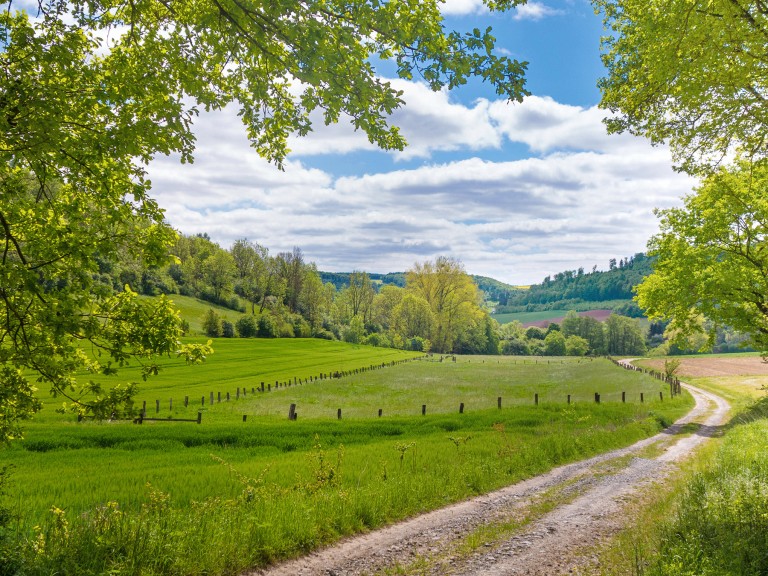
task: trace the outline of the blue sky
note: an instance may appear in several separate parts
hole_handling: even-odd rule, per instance
[[[450,0],[443,6],[447,26],[458,30],[493,26],[499,52],[528,62],[527,89],[533,94],[520,105],[500,101],[491,87],[475,81],[457,91],[432,93],[422,83],[391,80],[405,92],[406,104],[391,120],[401,127],[410,144],[404,152],[390,153],[376,150],[346,123],[328,127],[319,125],[311,136],[291,142],[292,151],[284,173],[260,159],[248,145],[235,109],[200,116],[195,128],[198,144],[194,165],[181,165],[176,158],[157,158],[149,168],[155,194],[172,225],[186,234],[206,232],[225,248],[240,237],[261,243],[275,253],[299,246],[320,270],[385,272],[406,270],[415,263],[446,255],[460,259],[469,273],[489,276],[515,284],[530,284],[566,268],[607,269],[608,261],[642,251],[658,224],[652,208],[675,206],[695,183],[672,170],[669,151],[628,135],[606,136],[601,120],[606,114],[597,108],[600,96],[596,84],[603,71],[599,55],[601,20],[584,0],[540,0],[506,13],[488,13],[479,0]],[[390,77],[384,66],[380,75]]]

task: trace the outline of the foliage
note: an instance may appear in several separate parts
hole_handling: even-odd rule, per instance
[[[766,125],[768,78],[762,57],[768,28],[768,10],[763,3],[746,0],[696,0],[671,2],[659,0],[593,0],[593,4],[603,12],[606,26],[610,31],[603,39],[603,61],[608,71],[607,77],[601,80],[602,106],[615,114],[606,121],[611,132],[627,131],[648,137],[653,143],[669,142],[677,162],[690,172],[709,168],[735,149],[742,149],[749,157],[764,158],[768,150],[764,136]]]
[[[236,325],[238,335],[243,338],[249,338],[257,335],[257,327],[255,318],[251,315],[245,315],[237,320]]]
[[[743,161],[732,167],[722,169],[707,178],[695,192],[684,199],[684,207],[659,211],[661,231],[648,242],[652,252],[658,257],[654,272],[638,288],[637,300],[651,318],[671,320],[667,330],[682,347],[690,336],[708,330],[702,316],[712,322],[708,331],[714,344],[716,326],[727,326],[750,336],[755,348],[768,352],[768,200],[765,191],[768,186],[768,162],[750,164]]]
[[[227,338],[233,338],[235,335],[235,329],[234,325],[230,322],[226,320],[222,320],[221,325],[221,336]]]
[[[609,271],[599,271],[595,268],[590,272],[586,272],[582,269],[565,271],[545,278],[542,283],[531,285],[527,290],[517,290],[510,293],[504,304],[496,307],[496,313],[562,309],[569,310],[586,310],[604,307],[629,316],[639,317],[643,315],[636,306],[632,306],[633,288],[646,276],[651,272],[653,259],[642,253],[638,253],[631,257],[609,261]]]
[[[454,351],[454,347],[463,331],[470,330],[483,322],[486,314],[479,308],[480,301],[476,286],[459,261],[449,257],[439,257],[433,262],[416,263],[406,274],[406,291],[427,302],[432,316],[432,327],[429,335],[433,350],[442,353]]]
[[[576,335],[570,335],[565,340],[566,355],[571,356],[583,356],[587,354],[589,350],[589,343],[586,339]]]
[[[87,412],[104,401],[85,402],[85,391],[101,394],[97,383],[81,383],[74,374],[110,372],[132,357],[143,360],[178,350],[178,321],[163,300],[152,311],[129,290],[118,296],[101,278],[100,264],[136,262],[151,269],[164,263],[176,234],[164,223],[162,210],[151,197],[145,167],[157,154],[179,153],[182,162],[192,162],[194,149],[193,120],[201,109],[214,110],[235,104],[255,151],[282,168],[291,134],[306,135],[311,129],[310,114],[319,113],[326,124],[346,117],[374,143],[384,149],[402,149],[405,143],[397,128],[387,124],[391,113],[402,104],[401,93],[375,73],[372,61],[392,60],[401,79],[419,76],[434,90],[458,87],[475,76],[491,83],[499,94],[518,101],[526,94],[523,77],[525,64],[495,54],[491,29],[462,33],[445,30],[437,1],[403,3],[312,1],[301,3],[261,3],[257,10],[238,2],[140,0],[128,3],[106,0],[38,3],[34,16],[8,2],[0,14],[0,199],[0,232],[3,272],[0,282],[0,356],[15,408],[4,412],[3,431],[9,431],[36,406],[26,401],[28,386],[17,377],[25,369],[37,374],[55,393],[66,395]],[[191,268],[196,281],[207,276],[212,298],[219,302],[233,287],[239,269],[231,256],[215,253],[205,266]],[[296,312],[301,276],[290,275],[285,294],[290,311]],[[487,1],[489,9],[506,10],[517,4],[517,0]],[[77,345],[86,341],[102,356],[89,359]],[[159,277],[146,285],[147,291],[172,284]]]
[[[217,337],[221,335],[222,325],[221,318],[217,312],[210,307],[204,316],[202,324],[204,332],[207,336],[213,337]]]

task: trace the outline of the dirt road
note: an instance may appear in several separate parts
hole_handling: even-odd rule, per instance
[[[486,576],[571,574],[595,561],[588,552],[595,542],[632,521],[622,513],[629,498],[648,482],[660,479],[681,459],[714,434],[726,419],[729,406],[723,399],[697,388],[686,386],[696,400],[695,408],[666,431],[628,447],[555,469],[548,473],[492,493],[417,517],[378,531],[348,539],[339,544],[268,570],[253,572],[250,576],[339,576],[391,574]],[[698,431],[685,434],[686,424],[699,423]]]

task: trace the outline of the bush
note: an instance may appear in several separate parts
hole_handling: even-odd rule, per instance
[[[233,338],[235,335],[235,329],[233,323],[227,320],[222,320],[222,336],[226,338]]]
[[[328,330],[321,328],[314,333],[314,337],[319,339],[332,340],[336,340],[334,333]]]
[[[217,337],[221,335],[221,319],[218,313],[210,307],[203,318],[202,326],[206,335],[210,337]]]
[[[526,341],[520,338],[513,338],[508,340],[504,340],[502,343],[502,354],[507,355],[520,355],[522,356],[530,354],[530,350]]]
[[[257,336],[258,329],[256,321],[254,317],[250,315],[246,315],[237,320],[236,327],[238,335],[242,338],[248,338]]]
[[[273,338],[278,336],[277,328],[272,318],[268,315],[263,315],[259,317],[258,323],[258,327],[257,336],[264,338]]]
[[[363,339],[363,344],[364,344],[376,347],[390,347],[391,343],[385,334],[375,332],[370,334]]]

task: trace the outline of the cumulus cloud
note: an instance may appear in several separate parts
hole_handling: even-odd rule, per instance
[[[492,122],[490,114],[490,103],[484,99],[479,99],[470,107],[451,101],[449,94],[445,91],[434,92],[423,83],[392,79],[390,83],[397,90],[401,90],[406,104],[395,112],[390,119],[391,124],[398,126],[408,142],[408,146],[404,151],[392,153],[399,159],[428,158],[435,151],[449,151],[467,148],[474,150],[486,148],[497,148],[501,145],[502,134]],[[326,127],[319,115],[313,117],[313,132],[307,138],[291,137],[289,146],[296,157],[305,156],[344,153],[376,149],[363,132],[353,130],[347,117],[338,123]]]
[[[511,12],[513,20],[540,20],[549,16],[559,15],[563,13],[562,11],[548,6],[542,2],[530,1],[515,8]],[[443,14],[449,16],[461,16],[473,14],[481,14],[489,11],[487,7],[482,0],[445,0],[440,8]]]
[[[608,260],[641,251],[658,226],[652,208],[673,206],[692,188],[692,180],[672,170],[668,151],[631,136],[606,136],[599,109],[565,105],[544,97],[531,97],[521,104],[480,100],[468,106],[453,102],[447,94],[430,92],[423,86],[402,84],[410,97],[409,107],[398,114],[414,148],[393,164],[391,155],[371,153],[363,169],[353,176],[335,176],[330,166],[346,160],[346,153],[369,149],[358,142],[359,135],[339,127],[324,128],[306,141],[296,140],[284,173],[258,157],[244,137],[244,129],[233,110],[201,115],[195,129],[198,140],[195,164],[181,167],[177,158],[158,158],[149,168],[155,192],[171,223],[185,233],[207,232],[225,247],[241,236],[256,240],[277,253],[299,245],[320,269],[332,271],[366,270],[374,272],[405,270],[416,262],[446,254],[462,259],[467,271],[525,285],[564,269],[606,267]],[[511,143],[521,143],[530,149],[528,156],[504,152]],[[316,168],[305,164],[310,156]],[[429,162],[418,165],[418,157]]]
[[[560,10],[552,8],[540,2],[532,1],[516,7],[515,9],[513,18],[516,20],[540,20],[549,16],[559,15],[564,13]]]

